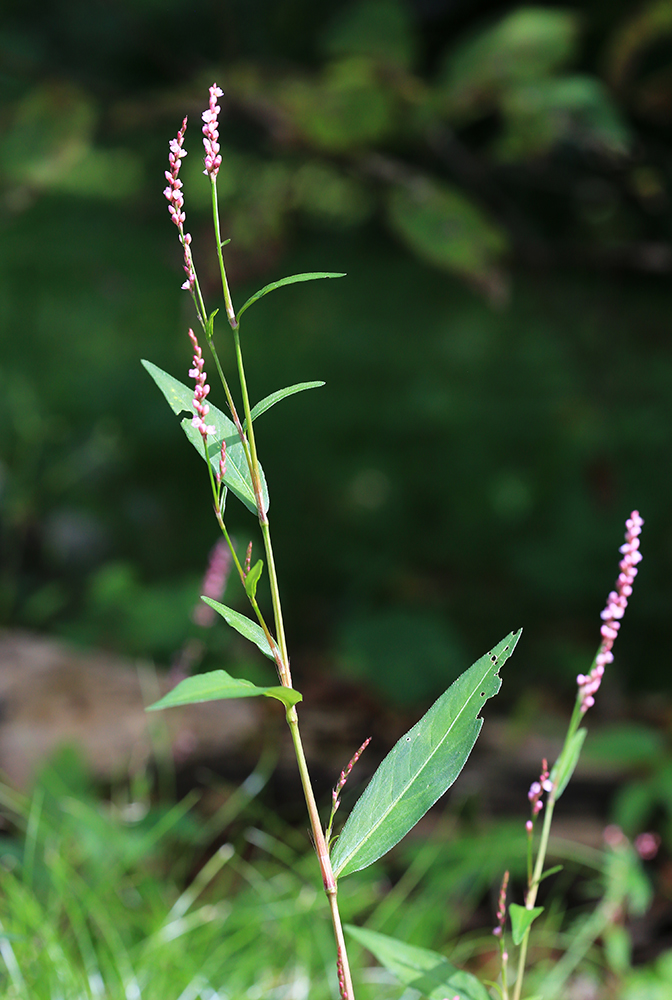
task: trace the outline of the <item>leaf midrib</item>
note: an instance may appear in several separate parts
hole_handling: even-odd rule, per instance
[[[488,667],[482,676],[479,684],[474,685],[472,692],[466,700],[445,734],[444,738],[440,741],[411,781],[405,786],[396,798],[392,800],[389,806],[381,816],[377,823],[369,830],[368,834],[359,841],[358,845],[354,848],[334,875],[338,877],[348,863],[362,846],[368,842],[384,820],[410,787],[420,776],[438,750],[442,746],[470,702],[474,692],[482,684],[485,677],[494,665],[489,662]],[[479,718],[477,712],[474,721]]]

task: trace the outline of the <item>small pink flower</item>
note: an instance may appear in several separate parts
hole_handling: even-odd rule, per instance
[[[544,791],[549,793],[552,789],[554,784],[550,781],[547,761],[545,758],[542,762],[542,770],[538,781],[534,781],[530,787],[528,794],[528,799],[531,804],[533,818],[536,817],[543,807],[542,795]]]
[[[209,108],[202,115],[205,154],[204,161],[205,167],[204,174],[208,175],[214,180],[217,176],[222,160],[220,153],[218,126],[218,117],[221,109],[217,102],[217,98],[223,96],[223,91],[214,83],[209,90]]]
[[[602,641],[595,660],[595,665],[588,675],[578,674],[577,679],[581,701],[581,712],[584,713],[596,703],[594,696],[599,689],[606,665],[613,662],[612,647],[620,629],[620,625],[632,590],[634,579],[638,572],[637,564],[643,559],[639,550],[640,542],[639,537],[643,523],[638,511],[633,511],[626,523],[625,543],[618,549],[622,555],[616,587],[608,596],[605,608],[601,613],[603,623],[600,629]]]
[[[650,832],[645,832],[640,834],[635,839],[634,846],[641,859],[647,861],[654,859],[658,852],[661,842],[661,838],[658,834]]]

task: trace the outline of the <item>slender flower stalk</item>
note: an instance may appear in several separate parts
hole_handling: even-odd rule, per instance
[[[497,923],[492,932],[494,936],[498,938],[500,953],[501,979],[502,981],[502,996],[503,1000],[508,1000],[508,984],[507,980],[508,952],[506,951],[504,935],[504,928],[506,917],[506,900],[509,878],[509,872],[507,869],[504,874],[500,890],[497,913],[496,915]]]
[[[332,793],[332,807],[329,822],[325,834],[325,838],[328,844],[330,840],[334,817],[340,805],[340,795],[354,766],[360,758],[363,752],[371,741],[371,737],[368,737],[352,757],[346,768],[342,771],[338,782]]]
[[[634,579],[638,572],[637,567],[642,558],[639,550],[641,529],[644,522],[636,509],[626,521],[625,543],[618,549],[622,556],[615,590],[608,595],[606,606],[601,614],[602,624],[600,631],[602,639],[589,674],[577,676],[577,698],[562,750],[551,773],[540,785],[547,783],[551,786],[548,797],[536,860],[525,898],[525,905],[528,910],[534,908],[539,886],[543,873],[555,804],[563,789],[558,787],[558,776],[565,767],[570,775],[576,763],[575,737],[579,737],[578,729],[587,710],[594,705],[594,696],[600,686],[606,665],[613,662],[612,647],[620,629],[620,623],[632,591]],[[522,941],[519,953],[517,975],[513,1000],[520,1000],[524,976],[530,932],[529,927]],[[534,808],[540,800],[533,795],[531,799]],[[529,820],[527,826],[530,838],[533,824]],[[530,791],[537,788],[535,782]]]

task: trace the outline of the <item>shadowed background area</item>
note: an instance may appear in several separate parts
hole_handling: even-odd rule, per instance
[[[187,111],[186,218],[209,308],[220,307],[206,179],[202,177],[200,118],[213,79],[222,87],[220,196],[235,303],[284,274],[312,270],[346,271],[346,279],[282,288],[246,315],[242,336],[254,401],[285,384],[324,378],[326,387],[288,400],[258,422],[259,447],[271,489],[271,512],[297,683],[324,674],[358,678],[387,703],[426,702],[511,628],[526,628],[500,697],[537,704],[535,692],[550,684],[569,699],[597,644],[600,609],[615,577],[624,519],[634,507],[644,515],[643,564],[603,701],[613,709],[621,692],[669,692],[667,657],[671,587],[670,446],[672,442],[671,237],[672,22],[665,2],[525,5],[449,0],[360,0],[354,3],[262,2],[152,2],[8,4],[0,35],[2,101],[0,295],[3,348],[0,364],[0,612],[4,625],[38,630],[167,665],[200,630],[190,619],[216,529],[203,470],[138,359],[146,357],[185,382],[191,353],[185,331],[194,319],[181,283],[181,251],[162,194],[169,142]],[[237,664],[255,678],[263,670],[221,621],[208,635],[205,665]],[[242,551],[256,533],[252,518],[231,500],[229,517]],[[242,590],[231,582],[226,601],[243,608]],[[219,323],[221,353],[232,361],[224,322]]]

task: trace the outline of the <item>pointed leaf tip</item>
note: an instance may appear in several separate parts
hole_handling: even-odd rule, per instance
[[[332,867],[337,877],[363,869],[381,857],[404,837],[457,778],[470,754],[483,723],[480,713],[485,700],[494,696],[501,688],[500,668],[512,653],[521,634],[521,630],[509,635],[462,674],[407,734],[401,738],[383,761],[348,818],[332,852]]]
[[[247,680],[233,677],[224,670],[216,670],[211,672],[186,678],[157,702],[148,707],[147,711],[152,711],[210,701],[262,696],[271,697],[279,701],[289,708],[302,700],[302,696],[296,689],[280,686],[260,687]]]
[[[231,420],[211,403],[207,421],[216,427],[214,436],[208,439],[208,459],[214,472],[218,474],[222,439],[227,443],[227,459],[224,483],[243,503],[253,513],[257,513],[256,498],[243,448],[237,429]],[[143,360],[142,364],[159,388],[173,411],[180,418],[183,431],[201,458],[205,460],[203,441],[199,431],[193,427],[192,419],[193,389],[185,385],[149,361]],[[268,491],[264,473],[261,469],[262,500],[266,511],[269,506]]]
[[[265,286],[254,294],[246,301],[237,314],[238,320],[249,307],[261,298],[270,292],[286,285],[312,280],[343,277],[346,273],[332,272],[308,272],[289,276],[269,284]]]

